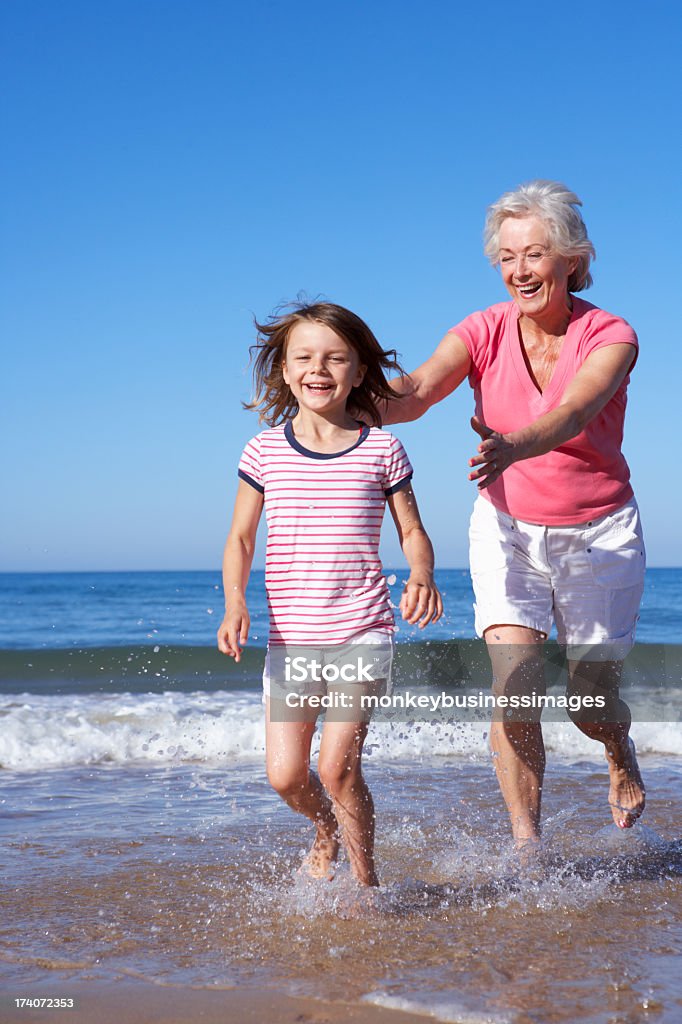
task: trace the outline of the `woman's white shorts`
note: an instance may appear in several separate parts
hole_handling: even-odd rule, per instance
[[[646,556],[638,508],[634,498],[615,511],[583,524],[548,527],[519,521],[495,508],[485,497],[477,497],[470,521],[470,565],[475,597],[475,627],[480,637],[493,625],[519,625],[548,635],[554,621],[559,643],[569,647],[569,657],[597,660],[622,660],[633,645],[643,587]]]

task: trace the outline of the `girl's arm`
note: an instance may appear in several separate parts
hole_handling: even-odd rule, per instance
[[[387,501],[395,523],[401,545],[411,571],[400,601],[400,610],[404,619],[411,624],[417,623],[423,629],[429,622],[436,621],[441,617],[443,609],[441,596],[433,580],[434,562],[433,547],[422,523],[412,485],[408,486],[388,496]]]
[[[263,506],[263,494],[240,478],[235,504],[232,522],[225,548],[223,562],[223,584],[225,596],[225,614],[217,634],[219,650],[239,662],[243,645],[247,641],[250,622],[245,596],[245,592],[253,558],[257,530]]]
[[[492,430],[474,416],[471,421],[472,428],[483,438],[478,447],[478,455],[468,461],[471,467],[479,467],[469,474],[469,480],[477,480],[479,489],[484,489],[496,480],[512,463],[546,454],[577,435],[599,413],[615,394],[630,370],[635,356],[634,347],[628,343],[615,343],[590,354],[566,388],[558,407],[540,417],[523,429],[503,435]]]
[[[401,397],[381,404],[380,409],[383,425],[416,420],[433,405],[449,395],[460,385],[471,369],[471,357],[463,341],[455,333],[447,332],[429,359],[406,377],[396,378],[389,382],[392,388],[399,393]]]

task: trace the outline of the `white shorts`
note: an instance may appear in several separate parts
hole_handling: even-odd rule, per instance
[[[355,636],[345,643],[336,645],[289,644],[275,647],[268,646],[264,665],[263,684],[264,697],[271,697],[271,685],[278,690],[278,696],[297,687],[296,666],[292,664],[291,680],[284,680],[285,660],[301,657],[309,662],[316,661],[320,667],[316,674],[321,675],[318,680],[308,678],[298,687],[307,694],[324,695],[329,684],[353,685],[357,675],[359,685],[370,677],[374,681],[382,683],[381,693],[391,693],[391,678],[394,647],[393,633],[376,629]],[[360,658],[361,662],[359,674],[357,669]]]
[[[475,597],[475,629],[480,637],[493,625],[519,625],[548,635],[555,622],[559,644],[580,648],[594,648],[593,656],[582,650],[568,655],[596,660],[622,660],[633,645],[643,587],[646,556],[638,508],[634,498],[615,511],[585,524],[549,527],[521,522],[495,508],[485,497],[477,497],[470,521],[470,565]]]

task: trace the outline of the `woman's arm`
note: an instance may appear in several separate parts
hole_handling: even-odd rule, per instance
[[[247,643],[250,620],[245,597],[245,592],[253,558],[257,530],[263,506],[263,494],[240,478],[232,521],[224,552],[223,565],[223,583],[225,598],[225,614],[217,634],[219,651],[240,661],[243,644]]]
[[[391,387],[400,394],[400,398],[384,403],[381,410],[383,424],[416,420],[434,404],[440,401],[456,389],[468,374],[471,366],[471,359],[468,350],[460,338],[452,332],[448,332],[441,341],[430,358],[408,376],[391,380]]]
[[[387,501],[397,529],[399,539],[410,569],[410,576],[404,588],[400,603],[400,610],[404,619],[411,624],[418,623],[420,628],[424,628],[429,622],[438,620],[442,614],[442,598],[433,580],[434,562],[433,547],[422,523],[412,486],[408,486],[388,496]]]
[[[493,431],[474,416],[471,421],[472,427],[483,439],[478,448],[479,455],[469,460],[469,465],[478,468],[469,474],[469,480],[477,480],[479,489],[484,489],[496,480],[512,463],[546,454],[577,435],[604,407],[615,394],[631,368],[635,355],[634,346],[628,343],[616,343],[600,349],[589,355],[565,390],[559,406],[520,430],[502,434]]]

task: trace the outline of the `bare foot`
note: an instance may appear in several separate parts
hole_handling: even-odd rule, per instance
[[[330,837],[318,829],[312,848],[306,856],[301,866],[301,871],[307,873],[311,878],[331,880],[334,876],[335,870],[335,863],[338,857],[339,849],[339,842],[335,834]]]
[[[519,867],[523,869],[529,869],[537,866],[542,852],[542,847],[541,838],[536,835],[530,835],[526,837],[515,837],[513,844],[514,855]]]
[[[633,741],[628,738],[625,754],[606,752],[610,776],[609,802],[616,825],[622,829],[631,828],[642,814],[645,804],[645,791],[637,760]]]

